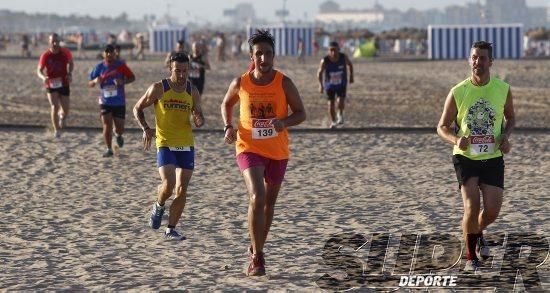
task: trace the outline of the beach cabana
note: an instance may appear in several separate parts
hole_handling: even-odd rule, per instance
[[[185,26],[165,25],[158,25],[150,28],[149,33],[149,39],[150,51],[155,52],[168,52],[173,51],[178,40],[186,40],[187,36],[187,32]]]
[[[523,56],[522,39],[522,24],[490,24],[486,25],[432,25],[428,26],[428,59],[464,59],[468,58],[471,46],[475,41],[486,41],[493,44],[493,58],[498,59],[518,59]]]
[[[315,35],[314,27],[308,26],[275,25],[276,26],[247,26],[247,39],[258,29],[268,30],[275,38],[275,54],[278,56],[296,56],[298,53],[298,40],[302,39],[304,43],[305,53],[306,56],[311,56],[313,53],[313,43]]]

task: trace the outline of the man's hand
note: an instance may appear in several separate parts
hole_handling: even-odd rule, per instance
[[[274,127],[274,129],[278,132],[280,132],[284,130],[286,126],[284,122],[280,120],[276,119],[272,119],[269,124],[269,125]]]
[[[323,85],[319,85],[319,92],[322,93],[324,92],[324,88]]]
[[[194,111],[192,112],[193,116],[193,120],[196,127],[200,127],[204,125],[204,117],[202,113],[203,112]]]
[[[236,140],[236,135],[235,131],[233,127],[229,127],[225,130],[224,139],[225,143],[230,144],[234,143]]]
[[[509,153],[510,149],[511,149],[511,145],[506,134],[503,134],[501,137],[499,147],[500,150],[505,154]]]
[[[456,144],[461,150],[466,150],[470,143],[470,141],[469,137],[462,136],[457,139]]]
[[[155,130],[154,130],[150,128],[146,128],[143,132],[143,136],[144,150],[149,150],[151,146],[152,140],[155,136]]]

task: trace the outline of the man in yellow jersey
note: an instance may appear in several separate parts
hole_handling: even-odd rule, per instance
[[[194,141],[190,119],[192,115],[195,126],[200,127],[204,124],[204,120],[200,103],[200,96],[197,89],[187,80],[190,67],[188,56],[184,53],[177,53],[170,58],[170,78],[162,80],[151,85],[146,92],[138,101],[133,110],[134,115],[143,130],[144,150],[150,149],[152,138],[156,136],[157,154],[157,164],[162,182],[158,187],[157,200],[154,204],[149,223],[152,228],[157,230],[160,226],[165,208],[164,203],[171,196],[175,186],[176,194],[170,209],[168,224],[164,237],[168,240],[184,240],[184,236],[174,229],[177,224],[185,206],[187,188],[191,178],[194,167]],[[143,110],[153,104],[155,109],[156,130],[151,129],[147,124]]]
[[[306,114],[298,91],[291,79],[273,68],[274,54],[274,37],[266,31],[259,30],[249,38],[250,57],[255,67],[253,71],[248,71],[233,80],[230,85],[221,106],[221,111],[224,124],[225,142],[229,144],[236,143],[237,163],[243,176],[249,195],[248,218],[248,228],[251,239],[251,244],[249,248],[249,265],[245,274],[252,276],[265,275],[265,263],[263,249],[272,222],[275,204],[284,176],[289,155],[288,142],[288,127],[300,124],[306,119]],[[240,114],[237,132],[232,123],[232,112],[234,105],[240,102]],[[289,106],[292,113],[288,113]]]
[[[483,41],[473,43],[470,54],[469,61],[472,73],[470,77],[453,87],[446,98],[444,109],[437,128],[438,135],[445,141],[454,145],[453,152],[453,162],[463,200],[464,212],[462,223],[463,233],[466,249],[466,271],[475,271],[481,264],[476,252],[485,259],[490,256],[489,248],[482,234],[483,229],[496,220],[502,205],[504,185],[504,166],[503,155],[509,152],[511,147],[509,139],[515,124],[512,92],[509,85],[499,79],[490,76],[490,68],[493,62],[491,44]],[[483,197],[483,209],[480,213],[480,193]],[[451,129],[454,121],[456,129]]]

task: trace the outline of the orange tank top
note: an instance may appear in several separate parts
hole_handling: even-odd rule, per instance
[[[237,139],[236,144],[236,151],[237,155],[244,152],[251,152],[275,160],[289,159],[289,143],[288,132],[286,128],[280,132],[276,132],[274,128],[268,124],[273,118],[282,119],[288,118],[288,106],[282,83],[284,75],[277,70],[275,76],[272,82],[266,85],[257,85],[252,82],[249,71],[245,73],[241,76],[239,93],[240,105],[240,114]]]

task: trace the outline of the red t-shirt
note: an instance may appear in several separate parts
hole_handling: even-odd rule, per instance
[[[59,82],[64,86],[68,86],[69,84],[67,76],[67,66],[70,61],[72,61],[72,54],[68,49],[64,48],[60,48],[60,51],[57,53],[52,53],[49,49],[40,56],[38,67],[40,69],[46,68],[46,75],[49,79],[49,83],[44,85],[48,88],[55,88],[59,87]]]

